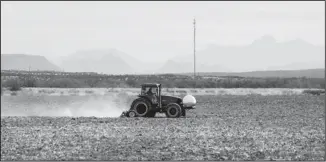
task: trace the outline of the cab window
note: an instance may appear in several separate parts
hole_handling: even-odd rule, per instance
[[[152,93],[157,95],[157,87],[152,87]]]
[[[142,94],[147,94],[151,88],[151,90],[152,94],[156,94],[157,96],[157,87],[143,87],[142,90]]]

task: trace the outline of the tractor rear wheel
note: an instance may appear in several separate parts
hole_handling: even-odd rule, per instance
[[[137,98],[139,99],[136,99],[133,103],[131,107],[131,111],[132,109],[136,114],[137,117],[146,117],[146,115],[150,112],[151,108],[151,103],[147,101],[148,100],[141,98]]]
[[[181,106],[175,103],[171,103],[173,104],[169,104],[167,107],[166,112],[166,116],[169,118],[176,118],[180,117],[182,113],[182,109]]]

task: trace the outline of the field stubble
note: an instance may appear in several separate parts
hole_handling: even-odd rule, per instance
[[[197,110],[189,111],[186,118],[170,119],[161,117],[155,118],[122,118],[76,117],[78,113],[69,117],[41,117],[34,113],[50,107],[53,113],[60,111],[63,105],[85,105],[90,96],[44,96],[38,99],[34,96],[26,97],[21,96],[2,98],[1,111],[7,113],[21,111],[25,107],[30,109],[37,108],[37,111],[29,111],[29,114],[20,114],[25,117],[1,117],[1,160],[324,160],[325,148],[325,127],[324,96],[237,96],[207,96],[195,96],[198,102]],[[96,101],[103,101],[108,98],[98,99],[84,108],[96,107]],[[123,101],[117,101],[117,103],[129,103],[132,98],[128,97]],[[97,114],[111,113],[111,111],[103,111]],[[109,117],[114,115],[105,114]],[[44,110],[43,115],[48,111]]]

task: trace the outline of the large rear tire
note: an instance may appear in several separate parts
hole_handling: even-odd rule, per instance
[[[141,98],[137,98],[139,99],[136,99],[133,103],[131,107],[131,111],[132,109],[136,114],[137,117],[146,117],[149,112],[150,112],[152,107],[151,108],[151,103],[146,100],[147,99]]]
[[[173,103],[168,105],[167,104],[166,115],[168,118],[176,118],[180,117],[182,113],[182,109],[181,106],[175,103]]]

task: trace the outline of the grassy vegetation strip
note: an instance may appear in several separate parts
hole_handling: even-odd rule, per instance
[[[171,88],[175,87],[178,88],[189,88],[193,87],[200,88],[325,88],[325,83],[324,78],[310,78],[302,77],[296,78],[270,77],[266,78],[246,77],[233,76],[217,77],[204,77],[198,76],[197,80],[193,80],[191,76],[167,74],[168,75],[108,75],[80,73],[71,73],[41,72],[43,71],[35,72],[11,71],[1,71],[2,85],[16,89],[20,87],[46,87],[69,88],[87,88],[91,87],[95,88],[108,87],[118,87],[122,88],[131,87],[139,87],[143,82],[151,83],[160,82],[164,87]]]
[[[315,95],[324,95],[326,90],[320,89],[295,89],[269,88],[271,89],[265,88],[258,89],[244,88],[239,88],[229,89],[225,88],[199,89],[190,89],[186,88],[182,89],[180,88],[176,89],[164,88],[161,93],[168,95],[184,95],[188,94],[197,95],[300,95],[304,94]],[[23,88],[19,91],[11,91],[8,89],[3,89],[2,95],[9,96],[11,95],[14,96],[22,94],[35,95],[71,96],[99,95],[106,95],[114,93],[126,93],[129,95],[136,95],[140,93],[140,88]]]

